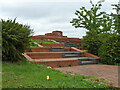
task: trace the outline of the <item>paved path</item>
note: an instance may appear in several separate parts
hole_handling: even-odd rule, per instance
[[[69,71],[67,72],[72,72],[73,74],[76,73],[81,75],[92,76],[97,76],[98,78],[102,78],[112,83],[114,87],[118,87],[118,70],[119,70],[119,75],[120,77],[120,67],[119,65],[119,69],[118,68],[118,66],[112,65],[107,65],[99,64],[95,65],[96,64],[92,65],[85,65],[77,66],[67,67],[55,68],[53,69],[59,70],[64,72]]]

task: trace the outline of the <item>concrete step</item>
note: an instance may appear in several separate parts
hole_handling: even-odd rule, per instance
[[[70,48],[72,47],[32,47],[24,51],[27,52],[77,52],[74,50]]]
[[[67,49],[62,48],[60,47],[50,47],[49,50],[51,52],[67,52],[69,50]]]
[[[80,58],[78,59],[78,63],[79,65],[88,64],[98,64],[99,63],[99,59],[95,58],[89,58],[91,57],[87,58],[88,57],[84,58]]]
[[[63,53],[62,57],[64,58],[75,57],[81,57],[81,53],[79,52],[65,52],[67,53]]]

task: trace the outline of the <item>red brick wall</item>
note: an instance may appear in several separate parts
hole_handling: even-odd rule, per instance
[[[52,32],[53,36],[63,37],[61,36],[63,36],[61,31],[54,31]]]

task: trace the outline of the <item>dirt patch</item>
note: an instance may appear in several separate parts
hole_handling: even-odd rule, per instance
[[[77,74],[89,76],[95,76],[99,78],[102,78],[113,84],[114,87],[118,87],[118,66],[114,65],[108,65],[98,64],[96,65],[85,65],[77,66],[67,67],[55,68],[53,69],[59,70],[64,72],[68,71],[66,72],[72,72],[70,73],[75,74],[76,73]]]

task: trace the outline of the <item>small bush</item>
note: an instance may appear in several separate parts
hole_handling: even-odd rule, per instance
[[[102,39],[102,45],[100,46],[98,54],[101,59],[101,62],[105,64],[115,64],[120,63],[120,43],[118,37],[118,35],[114,33],[114,34],[103,35],[105,36],[102,35],[103,37],[105,39]]]
[[[88,34],[82,38],[84,39],[82,40],[83,44],[82,45],[85,50],[88,50],[88,52],[94,54],[94,55],[98,55],[98,50],[101,45],[101,42],[97,33],[93,30],[90,31],[86,33]]]
[[[32,29],[30,29],[30,26],[19,24],[20,23],[16,22],[16,19],[12,20],[8,19],[7,21],[1,20],[2,22],[2,60],[5,61],[12,61],[12,62],[16,61],[23,60],[22,52],[23,54],[26,48],[27,49],[29,46],[29,41],[31,37],[30,35],[32,34]]]

